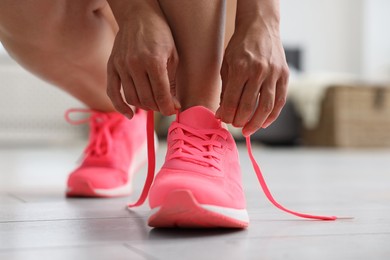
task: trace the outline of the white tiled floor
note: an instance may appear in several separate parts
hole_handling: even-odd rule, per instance
[[[66,199],[63,195],[67,173],[73,168],[82,148],[82,143],[63,147],[0,147],[0,259],[284,259],[390,259],[390,150],[377,150],[349,151],[316,149],[274,149],[255,146],[255,155],[261,165],[268,183],[276,198],[290,208],[311,213],[345,216],[353,216],[354,220],[340,220],[333,222],[324,222],[298,219],[277,210],[267,202],[260,189],[243,145],[239,145],[251,223],[247,230],[168,230],[150,229],[146,224],[148,208],[144,206],[132,212],[126,210],[125,205],[136,197],[116,199]],[[136,195],[140,192],[145,174],[138,174],[136,181]],[[163,143],[158,153],[158,166],[163,161],[165,147]]]

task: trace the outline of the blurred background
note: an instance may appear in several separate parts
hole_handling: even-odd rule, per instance
[[[390,35],[386,29],[390,23],[390,0],[281,0],[281,33],[291,73],[288,102],[279,119],[272,126],[255,134],[253,139],[268,145],[283,146],[298,145],[344,147],[390,146]],[[80,103],[57,89],[31,75],[10,59],[0,45],[0,84],[2,91],[0,98],[0,145],[13,144],[67,142],[86,138],[87,134],[85,127],[69,126],[62,117],[67,108],[82,107]],[[160,136],[165,134],[170,118],[160,118],[158,129]],[[228,1],[228,13],[232,15],[234,8],[234,1]],[[237,140],[242,140],[239,129],[232,129]],[[234,30],[232,21],[227,26],[228,35]]]

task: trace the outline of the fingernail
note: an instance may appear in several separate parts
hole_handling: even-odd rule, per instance
[[[125,117],[130,120],[132,119],[132,115],[128,114],[124,114]]]
[[[246,137],[251,136],[254,132],[253,131],[243,130],[242,129],[242,133],[244,137]]]
[[[174,96],[173,95],[172,99],[176,110],[179,110],[181,107],[179,100]]]
[[[270,127],[268,126],[272,123],[267,123],[267,122],[263,124],[262,128],[264,129],[268,127]]]
[[[215,116],[217,119],[221,119],[220,114],[220,109],[218,108],[215,114]]]

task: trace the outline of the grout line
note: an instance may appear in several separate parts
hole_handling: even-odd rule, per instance
[[[10,193],[7,193],[8,196],[13,198],[19,201],[19,202],[26,203],[27,203],[27,201],[19,197],[14,194]]]
[[[120,219],[141,219],[144,217],[103,217],[101,218],[83,218],[65,219],[45,219],[27,220],[16,220],[4,221],[0,221],[0,224],[16,223],[33,222],[46,222],[65,221],[73,221],[92,220],[101,220]]]
[[[97,247],[102,248],[100,247],[117,246],[123,246],[123,244],[109,243],[94,243],[92,244],[86,244],[70,245],[66,245],[60,246],[62,245],[54,246],[42,246],[32,247],[8,248],[0,249],[0,253],[8,252],[21,251],[28,251],[47,250],[60,250],[64,249],[81,248],[92,248]]]
[[[26,251],[49,250],[56,250],[76,248],[89,248],[111,246],[123,246],[144,257],[154,260],[160,260],[156,256],[150,255],[142,250],[130,245],[126,243],[119,244],[115,243],[93,243],[91,244],[84,244],[68,245],[48,246],[26,247],[4,248],[0,248],[0,254],[2,253],[20,251]],[[246,240],[250,240],[259,239],[266,239],[273,238],[284,239],[300,237],[328,237],[333,236],[337,237],[348,236],[362,236],[390,235],[389,231],[384,233],[367,233],[345,234],[335,234],[313,235],[307,235],[285,236],[276,237],[274,236],[251,237]],[[227,239],[226,241],[242,240],[242,238],[238,238],[236,239]],[[172,241],[166,240],[162,240],[159,242],[172,243]],[[132,242],[144,242],[144,240],[135,240]]]
[[[316,234],[302,235],[298,235],[278,236],[258,236],[250,237],[250,240],[267,239],[283,239],[296,238],[300,238],[321,237],[334,237],[353,236],[366,236],[385,235],[390,235],[390,232],[379,232],[377,233],[371,232],[367,233],[355,233],[335,234]],[[231,239],[227,239],[230,240],[237,240],[237,238],[233,238]]]
[[[148,259],[157,260],[160,259],[156,257],[147,253],[142,250],[130,245],[126,243],[124,243],[123,246],[132,251],[142,256],[142,257],[146,257]]]

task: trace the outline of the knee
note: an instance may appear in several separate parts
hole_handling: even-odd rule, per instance
[[[3,37],[18,41],[26,41],[27,38],[30,44],[38,45],[56,43],[67,34],[74,33],[84,26],[88,25],[87,19],[91,19],[93,12],[107,2],[104,0],[73,1],[53,0],[42,0],[38,2],[33,0],[25,1],[23,5],[14,3],[14,0],[2,0],[0,3],[0,41]]]

